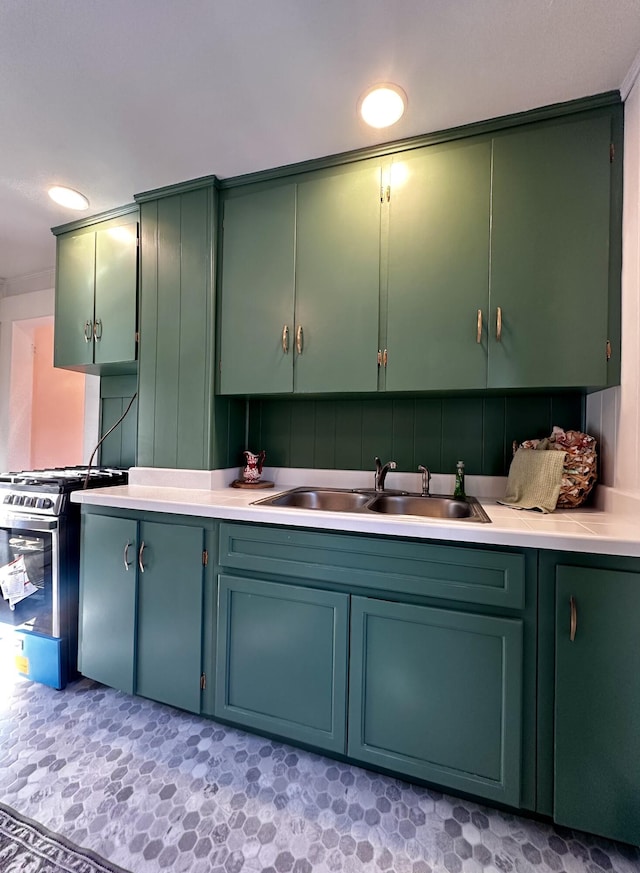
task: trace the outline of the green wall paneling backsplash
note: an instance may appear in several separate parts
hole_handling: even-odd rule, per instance
[[[104,441],[100,449],[99,462],[102,466],[128,467],[136,464],[137,420],[137,399],[123,421]],[[100,436],[102,437],[124,412],[137,389],[137,375],[125,376],[102,376],[100,384],[101,407],[100,416]]]
[[[373,456],[395,460],[402,471],[415,471],[418,464],[426,464],[434,473],[454,473],[457,459],[464,459],[467,474],[506,475],[511,458],[512,442],[548,435],[554,425],[569,429],[583,429],[584,399],[578,392],[541,395],[518,394],[431,398],[331,399],[254,399],[249,403],[249,446],[252,450],[265,449],[269,466],[362,470],[373,469]]]

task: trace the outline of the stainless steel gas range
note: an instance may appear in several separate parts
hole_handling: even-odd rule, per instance
[[[70,502],[70,493],[75,490],[125,484],[128,478],[127,471],[108,468],[93,468],[88,475],[86,466],[57,469],[27,471],[0,475],[0,657],[13,659],[19,672],[33,680],[61,689],[76,675],[77,647],[80,522],[79,506]]]

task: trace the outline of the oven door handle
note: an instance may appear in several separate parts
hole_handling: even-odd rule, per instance
[[[0,528],[9,528],[13,530],[34,531],[34,532],[55,530],[58,526],[58,519],[49,519],[24,516],[10,515],[0,516]]]

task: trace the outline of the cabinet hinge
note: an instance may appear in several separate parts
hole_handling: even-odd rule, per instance
[[[615,145],[612,141],[612,143],[610,143],[610,154],[609,152],[610,159],[610,163],[613,163],[615,158]]]
[[[606,346],[606,359],[608,362],[611,358],[612,354],[612,349],[611,342],[607,339]]]
[[[205,691],[206,687],[206,674],[202,672],[200,679],[200,689]]]
[[[208,550],[204,549],[202,555],[202,563],[204,567],[208,566]]]
[[[139,343],[140,339],[140,335],[139,331],[136,331],[134,335],[134,339],[136,343]]]

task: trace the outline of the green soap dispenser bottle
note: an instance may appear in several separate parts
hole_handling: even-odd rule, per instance
[[[464,461],[458,460],[456,467],[456,473],[454,493],[454,498],[465,498],[464,477]]]

